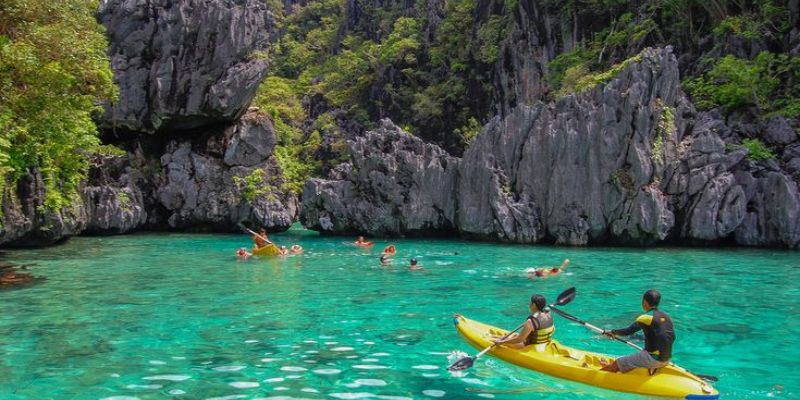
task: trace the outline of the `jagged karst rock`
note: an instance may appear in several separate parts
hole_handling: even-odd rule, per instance
[[[145,201],[146,196],[145,191],[148,185],[147,178],[142,172],[142,168],[131,165],[131,161],[135,155],[103,157],[97,160],[91,171],[87,182],[82,191],[83,202],[87,219],[87,225],[84,232],[96,234],[116,234],[125,233],[145,225],[148,219]]]
[[[610,82],[580,95],[570,95],[552,104],[529,107],[519,107],[506,117],[493,119],[464,154],[459,184],[459,228],[464,234],[527,243],[548,239],[556,243],[578,245],[619,240],[643,244],[665,239],[674,220],[658,184],[659,170],[656,159],[673,152],[677,133],[676,128],[660,129],[659,123],[666,109],[674,109],[679,100],[677,63],[669,50],[651,49],[642,53],[640,62],[632,63]],[[505,210],[512,209],[528,218],[516,218]],[[660,153],[653,156],[655,146]]]
[[[403,131],[388,120],[383,119],[379,128],[349,142],[350,163],[344,164],[331,174],[332,180],[312,179],[307,182],[303,191],[300,219],[306,227],[326,232],[339,233],[366,232],[381,235],[404,235],[449,233],[455,231],[455,198],[451,195],[455,189],[458,165],[458,159],[450,156],[439,147],[429,144]]]
[[[45,205],[45,185],[40,171],[33,169],[19,179],[14,188],[3,193],[2,200],[2,212],[0,216],[0,245],[12,247],[28,247],[50,245],[70,236],[78,234],[85,228],[87,221],[84,211],[80,202],[58,210],[51,209]]]
[[[677,62],[670,49],[647,49],[607,83],[549,104],[516,107],[510,114],[490,120],[459,161],[448,159],[447,165],[459,164],[454,178],[445,166],[417,159],[412,169],[397,161],[410,158],[400,149],[411,139],[384,121],[381,131],[350,141],[351,162],[338,166],[327,180],[308,181],[303,197],[302,222],[312,229],[335,233],[408,234],[419,228],[408,219],[432,215],[426,207],[408,207],[409,200],[435,195],[438,211],[454,205],[457,210],[443,213],[445,225],[432,225],[429,229],[456,228],[465,237],[523,243],[547,242],[571,245],[614,243],[645,246],[663,241],[696,244],[719,242],[796,248],[800,243],[800,205],[797,184],[782,168],[796,175],[800,172],[800,146],[786,144],[781,160],[748,161],[747,150],[736,143],[752,129],[763,129],[756,121],[738,120],[730,127],[718,111],[697,113],[680,89]],[[421,174],[422,166],[444,174],[437,177],[439,186],[402,184]],[[414,145],[439,155],[441,149],[421,143]]]
[[[111,66],[120,90],[119,99],[108,108],[104,119],[107,127],[122,128],[137,132],[151,132],[194,128],[221,121],[234,121],[245,111],[261,79],[266,73],[267,61],[256,52],[267,49],[273,20],[265,2],[260,0],[220,0],[208,1],[186,0],[108,0],[100,3],[98,17],[107,30],[110,40]]]
[[[157,184],[156,197],[159,203],[167,212],[167,225],[172,228],[203,228],[226,231],[235,230],[237,222],[243,222],[253,226],[261,226],[275,230],[285,230],[291,225],[297,213],[297,197],[281,188],[283,181],[280,171],[272,154],[275,142],[275,135],[268,116],[251,111],[237,125],[226,129],[222,135],[214,135],[205,143],[173,140],[168,145],[165,154],[159,159],[164,172],[162,181]]]

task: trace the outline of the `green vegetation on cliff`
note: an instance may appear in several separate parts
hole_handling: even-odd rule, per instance
[[[46,207],[58,208],[69,204],[89,166],[88,157],[98,146],[97,129],[92,119],[93,113],[100,112],[97,100],[114,98],[114,88],[107,54],[107,43],[102,27],[94,20],[97,0],[4,0],[0,5],[0,192],[4,194],[8,184],[12,184],[32,168],[38,168],[42,175],[46,191]]]

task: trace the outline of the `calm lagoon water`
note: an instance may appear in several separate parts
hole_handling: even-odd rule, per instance
[[[377,259],[385,240],[368,252],[298,228],[271,237],[282,244],[301,243],[306,249],[304,256],[236,262],[234,249],[250,244],[246,235],[141,234],[115,237],[77,237],[62,245],[40,250],[6,251],[0,262],[34,265],[29,270],[48,279],[30,288],[0,291],[0,399],[228,399],[281,398],[398,399],[402,398],[593,399],[641,398],[556,379],[484,357],[462,377],[447,373],[448,354],[457,350],[476,353],[459,339],[452,324],[453,312],[504,327],[515,327],[526,317],[528,296],[539,291],[550,299],[571,285],[579,288],[576,300],[564,309],[603,327],[625,327],[638,313],[641,293],[652,286],[663,291],[662,308],[673,316],[677,331],[675,362],[691,370],[720,377],[716,385],[725,399],[800,398],[800,311],[800,253],[768,250],[574,248],[504,245],[448,240],[392,240],[399,250],[393,266],[381,267]],[[567,345],[615,354],[627,354],[629,349],[557,317],[557,338]],[[566,274],[539,281],[527,281],[522,270],[533,265],[557,265],[567,256],[573,261]],[[407,271],[407,259],[417,256],[426,271]]]

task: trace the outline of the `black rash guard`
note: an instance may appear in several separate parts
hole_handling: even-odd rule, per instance
[[[645,336],[645,350],[648,351],[653,358],[660,361],[670,361],[671,355],[672,345],[675,339],[675,335],[671,318],[666,314],[655,308],[652,308],[652,315],[646,314],[640,315],[633,324],[623,329],[615,329],[611,331],[616,335],[626,336],[632,334],[642,329]]]

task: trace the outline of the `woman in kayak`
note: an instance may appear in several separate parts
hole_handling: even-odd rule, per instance
[[[362,236],[358,236],[357,240],[353,243],[357,246],[362,247],[369,247],[373,245],[374,244],[373,242],[365,241],[364,237]]]
[[[542,295],[536,294],[531,297],[529,308],[531,313],[519,334],[512,335],[508,338],[504,340],[499,340],[494,343],[517,349],[521,349],[529,345],[538,344],[549,343],[555,330],[554,323],[552,316],[546,308],[546,298]]]
[[[268,238],[266,230],[263,228],[261,228],[256,235],[253,235],[252,239],[254,243],[256,248],[260,248],[272,243]]]
[[[390,244],[383,250],[383,254],[389,256],[393,256],[396,254],[396,250],[395,246]]]

